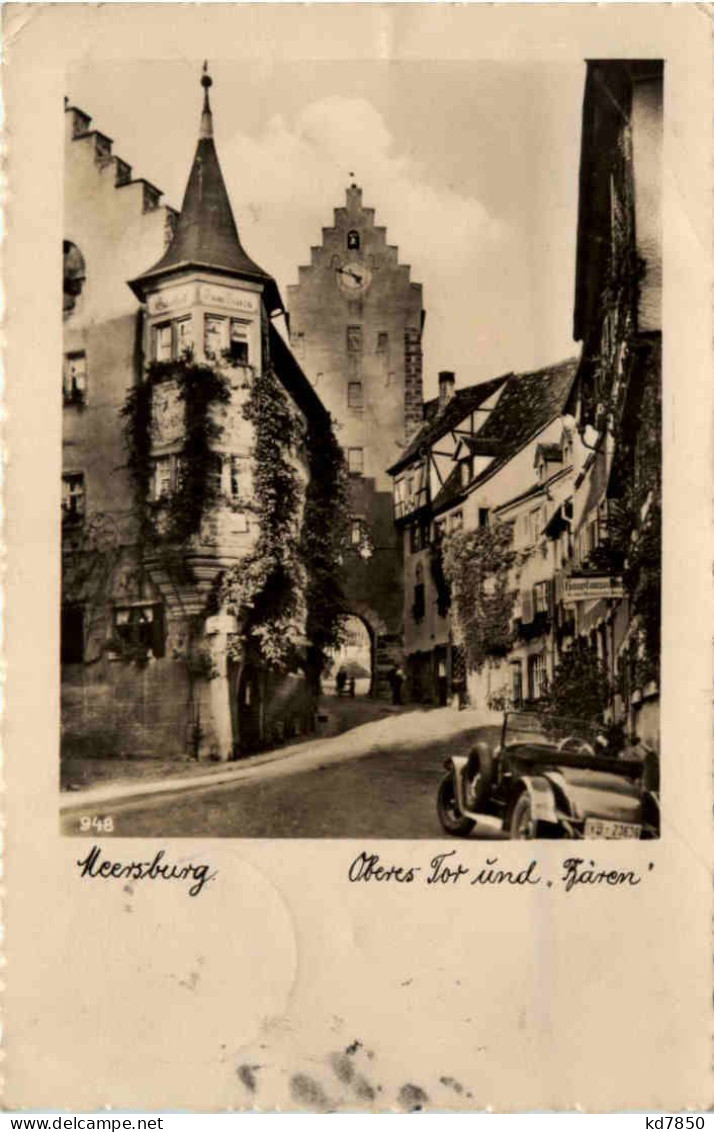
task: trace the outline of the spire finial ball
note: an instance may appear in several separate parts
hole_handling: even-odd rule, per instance
[[[212,85],[212,80],[208,72],[208,64],[205,60],[203,67],[203,72],[201,78],[201,84],[207,91]]]

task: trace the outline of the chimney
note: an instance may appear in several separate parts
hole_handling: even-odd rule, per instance
[[[453,396],[455,388],[455,373],[451,371],[441,371],[438,376],[439,382],[439,411],[443,410]]]

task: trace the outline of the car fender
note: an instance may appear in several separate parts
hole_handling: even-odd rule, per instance
[[[455,755],[447,757],[444,761],[444,767],[453,774],[456,800],[461,813],[466,815],[470,812],[466,810],[465,783],[466,769],[468,761],[468,756]]]
[[[524,789],[529,795],[531,802],[533,817],[536,822],[541,822],[557,824],[558,820],[556,798],[551,783],[544,776],[536,776],[524,775],[518,779],[518,786],[514,794],[514,801]],[[512,806],[508,809],[512,810]]]

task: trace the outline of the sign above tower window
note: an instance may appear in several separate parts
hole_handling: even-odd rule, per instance
[[[347,250],[360,250],[360,235],[358,231],[353,229],[347,233]]]

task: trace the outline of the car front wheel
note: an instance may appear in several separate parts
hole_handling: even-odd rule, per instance
[[[453,773],[449,772],[442,780],[439,787],[437,798],[437,810],[440,822],[445,832],[452,836],[468,836],[475,826],[475,822],[462,814],[456,799],[454,777]]]
[[[524,791],[518,798],[512,811],[509,830],[511,839],[535,839],[537,835],[537,823],[534,817],[531,799],[528,793]]]

